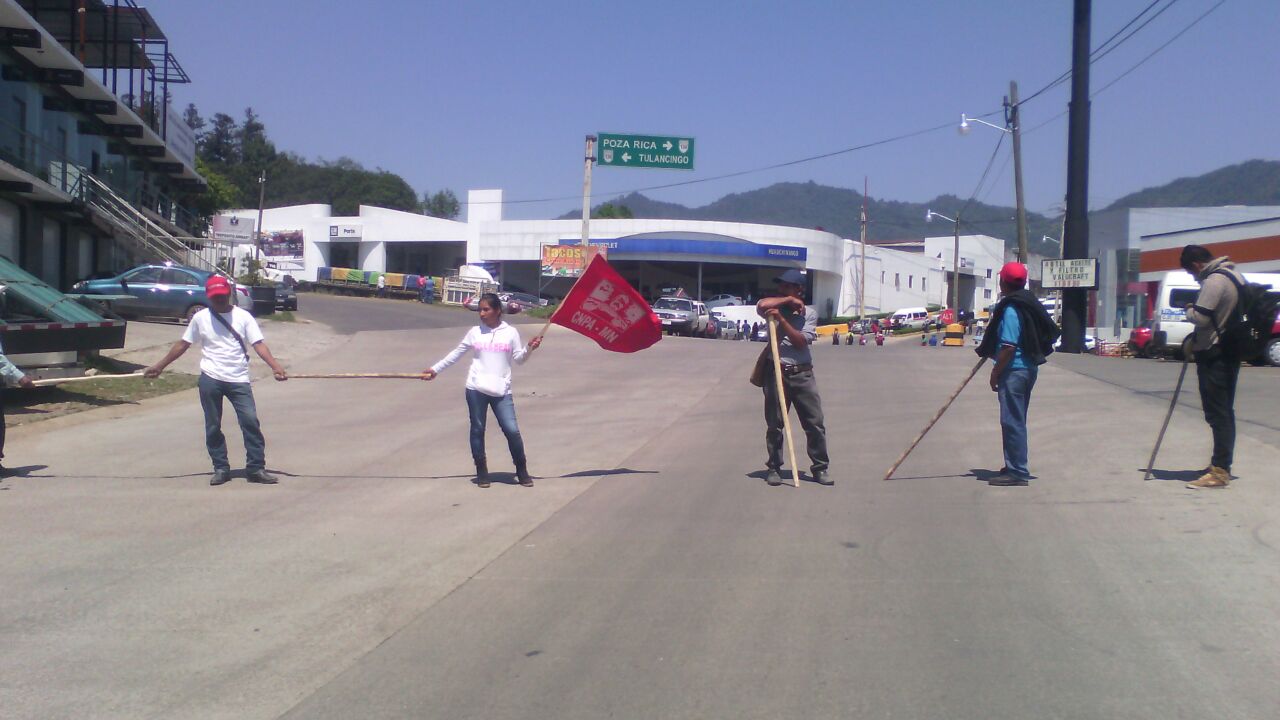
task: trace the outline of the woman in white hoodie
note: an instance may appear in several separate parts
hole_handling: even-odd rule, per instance
[[[494,293],[485,293],[479,300],[480,325],[468,331],[459,345],[443,359],[424,372],[424,379],[431,380],[469,351],[475,353],[467,377],[465,394],[470,418],[470,445],[476,468],[476,484],[482,488],[490,488],[484,440],[488,409],[491,408],[507,440],[520,484],[529,488],[534,484],[528,471],[523,443],[517,423],[511,389],[511,363],[523,364],[531,353],[540,345],[541,337],[534,337],[526,348],[523,344],[517,330],[502,320],[502,303]]]

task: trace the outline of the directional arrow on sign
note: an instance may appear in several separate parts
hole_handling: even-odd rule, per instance
[[[669,139],[663,146],[665,150],[669,152],[672,149],[673,145]]]
[[[624,162],[629,162],[631,158],[630,154],[628,153],[624,153],[621,157]]]

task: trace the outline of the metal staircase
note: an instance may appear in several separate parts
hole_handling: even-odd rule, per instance
[[[170,233],[91,174],[81,171],[75,181],[76,188],[72,194],[78,196],[102,218],[117,230],[119,235],[134,245],[143,259],[150,261],[166,261],[214,273],[225,274],[217,265],[217,261],[229,251],[206,238],[181,238]]]

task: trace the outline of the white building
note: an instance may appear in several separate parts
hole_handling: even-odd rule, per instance
[[[1000,269],[1006,261],[1006,248],[1004,240],[986,235],[961,235],[959,239],[960,252],[958,308],[962,310],[980,311],[998,300],[1000,294],[998,275]],[[925,255],[939,263],[946,270],[947,286],[947,306],[951,295],[951,281],[955,244],[954,235],[925,238]]]
[[[472,190],[468,196],[468,219],[463,222],[362,205],[357,216],[333,216],[328,205],[307,205],[265,210],[263,218],[265,261],[300,280],[315,281],[320,267],[338,267],[392,273],[447,275],[464,263],[485,266],[503,286],[557,298],[567,292],[571,279],[541,276],[541,246],[579,243],[582,220],[503,220],[502,190]],[[785,268],[803,268],[809,278],[808,299],[824,317],[856,314],[861,282],[860,244],[822,230],[747,223],[658,219],[595,219],[590,222],[591,243],[606,246],[610,263],[646,297],[658,297],[666,288],[681,287],[694,297],[730,293],[755,299],[773,290],[772,278]],[[867,246],[865,302],[867,314],[886,313],[900,308],[944,304],[945,280],[941,260],[931,255]],[[230,214],[253,226],[257,210],[238,210]]]

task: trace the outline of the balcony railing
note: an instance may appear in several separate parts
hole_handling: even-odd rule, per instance
[[[89,170],[40,137],[17,127],[7,121],[0,120],[0,159],[25,171],[63,192],[81,199],[83,185],[80,181],[81,174],[90,174]],[[109,156],[117,159],[106,163],[95,176],[128,202],[154,213],[193,236],[199,233],[203,226],[197,214],[162,193],[146,191],[141,182],[130,182],[130,175],[140,179],[141,172],[128,173],[124,169],[125,158],[119,156]]]

